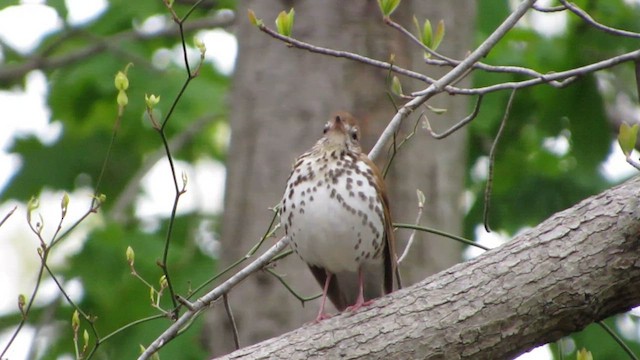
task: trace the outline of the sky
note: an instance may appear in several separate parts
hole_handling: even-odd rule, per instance
[[[0,141],[0,191],[20,165],[20,157],[7,151],[14,139],[28,135],[36,135],[43,143],[53,143],[62,132],[62,125],[52,117],[46,104],[47,80],[43,73],[35,71],[28,74],[25,87],[0,91],[0,116],[3,126]],[[0,246],[0,294],[28,294],[33,287],[34,271],[38,265],[35,249],[37,245],[33,235],[27,231],[24,215],[26,211],[24,204],[9,200],[0,204],[0,218],[17,205],[18,210],[2,228]],[[63,22],[54,10],[46,6],[42,0],[22,0],[23,5],[0,9],[0,40],[22,53],[27,54],[37,46],[44,35],[60,29]],[[194,164],[177,161],[178,172],[186,171],[189,177],[191,189],[181,200],[181,211],[191,211],[196,208],[211,214],[221,211],[225,171],[223,165],[212,161],[204,160]],[[142,181],[143,190],[136,203],[136,215],[153,225],[154,220],[169,215],[173,198],[161,194],[172,194],[173,186],[167,177],[153,175],[166,169],[166,164],[162,161],[153,167]],[[237,46],[235,38],[223,30],[218,29],[199,33],[197,37],[207,45],[207,57],[220,71],[230,74],[233,70]],[[67,20],[71,25],[79,26],[96,18],[106,9],[107,0],[66,0],[69,13]],[[85,235],[100,217],[96,217],[74,232],[74,237],[64,242],[64,248],[54,253],[51,263],[53,267],[64,264],[66,258],[80,249]],[[549,36],[562,32],[567,20],[561,15],[545,16],[537,14],[528,18],[523,26],[532,26]],[[612,179],[621,179],[633,173],[616,144],[612,144],[612,156],[603,164],[602,171]],[[42,193],[40,211],[48,218],[59,216],[62,191],[49,190]],[[89,205],[91,193],[90,189],[80,189],[70,194],[71,204],[67,218],[76,219]],[[28,327],[23,334],[22,341],[13,346],[7,357],[13,359],[22,359],[26,357],[33,329]],[[478,227],[476,236],[482,244],[491,247],[498,246],[508,239],[504,234],[495,233],[487,235]],[[568,151],[569,140],[560,136],[548,140],[542,145],[559,154]],[[519,360],[545,360],[550,358],[548,347],[540,347],[520,357]],[[16,310],[17,296],[0,296],[0,314]],[[44,286],[41,298],[42,304],[51,301],[57,296],[55,286],[49,283]],[[73,298],[82,297],[82,287],[78,280],[70,279],[67,285]],[[486,177],[487,159],[481,159],[472,170],[478,178]],[[162,24],[162,18],[150,18],[141,27],[150,31]],[[205,183],[209,189],[215,187],[219,196],[204,203]],[[476,248],[469,248],[464,255],[469,259],[482,253]],[[0,334],[0,350],[5,346],[6,334]],[[210,197],[213,192],[209,190],[205,193]],[[157,182],[164,178],[168,183]]]

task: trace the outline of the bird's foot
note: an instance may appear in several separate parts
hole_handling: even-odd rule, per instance
[[[326,313],[319,313],[316,318],[312,323],[313,324],[314,324],[318,323],[322,321],[330,318],[334,316],[333,315]]]
[[[345,309],[345,311],[351,312],[355,312],[361,308],[364,307],[371,305],[374,301],[375,300],[369,300],[367,301],[358,301],[353,305],[350,306]]]

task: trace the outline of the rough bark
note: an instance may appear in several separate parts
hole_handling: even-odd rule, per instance
[[[538,226],[516,237],[506,244],[428,278],[413,286],[380,299],[363,311],[338,316],[315,325],[308,325],[281,336],[230,354],[224,359],[335,359],[339,358],[394,359],[420,358],[427,359],[505,359],[512,358],[536,346],[556,340],[594,322],[629,309],[640,304],[640,208],[638,199],[640,176],[624,184],[588,199],[567,210],[556,214]]]
[[[239,2],[238,55],[230,115],[232,135],[227,166],[227,183],[221,240],[220,269],[244,255],[264,233],[272,215],[267,208],[278,204],[294,158],[306,150],[322,135],[322,127],[331,113],[337,110],[347,110],[362,119],[363,147],[367,151],[395,111],[387,96],[388,73],[362,64],[292,49],[260,32],[245,19],[249,7],[271,27],[278,12],[294,7],[296,11],[294,37],[317,45],[351,51],[386,61],[393,52],[397,64],[433,75],[446,69],[427,68],[421,61],[422,51],[394,30],[383,25],[376,0],[338,1],[291,1],[255,0]],[[425,211],[423,224],[459,234],[462,227],[462,210],[458,205],[463,188],[465,133],[461,132],[445,141],[435,141],[423,132],[401,149],[387,180],[394,222],[413,222],[417,211],[416,188],[423,189],[430,203]],[[313,317],[318,308],[316,302],[302,306],[276,279],[264,272],[251,277],[229,295],[239,329],[241,345],[251,344],[296,328]],[[476,1],[466,0],[431,2],[406,0],[394,14],[395,20],[412,27],[412,16],[447,21],[447,38],[442,49],[449,55],[460,58],[470,49]],[[441,240],[421,239],[402,268],[405,283],[409,284],[459,261],[459,245],[452,243],[443,244]],[[203,340],[214,354],[233,351],[232,331],[221,305],[211,311]],[[303,263],[293,256],[278,264],[276,271],[286,276],[286,281],[303,295],[314,295],[321,290]],[[443,129],[463,117],[468,109],[466,98],[443,95],[432,105],[449,108],[448,114],[434,119]],[[426,86],[402,79],[407,92]],[[401,140],[413,126],[415,117],[400,136]],[[407,238],[407,232],[399,232],[398,239]],[[384,159],[379,159],[378,165],[384,165]]]

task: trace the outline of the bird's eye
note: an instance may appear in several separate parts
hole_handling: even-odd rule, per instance
[[[357,129],[352,129],[351,132],[351,138],[355,141],[359,140],[358,139],[358,136]]]
[[[326,134],[328,131],[330,126],[328,122],[327,125],[326,123],[323,130],[323,134]]]

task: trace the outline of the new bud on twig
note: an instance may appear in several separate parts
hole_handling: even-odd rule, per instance
[[[80,323],[79,313],[77,309],[73,311],[72,318],[72,327],[74,334],[77,333],[78,329],[79,329]]]
[[[87,349],[89,344],[89,334],[87,330],[85,329],[83,333],[83,348],[82,352],[84,353]]]
[[[583,348],[582,349],[578,351],[576,356],[576,360],[593,360],[593,357],[591,352],[586,350],[587,349]]]
[[[378,0],[379,7],[384,17],[389,17],[395,10],[399,4],[401,0]]]
[[[194,37],[194,42],[195,46],[199,49],[201,58],[204,58],[206,52],[206,48],[205,44],[199,39],[200,38]]]
[[[168,284],[167,279],[165,275],[162,275],[160,278],[159,282],[161,289],[164,289],[168,287]]]
[[[116,74],[114,82],[116,89],[120,91],[124,91],[128,89],[129,85],[129,84],[128,78],[124,71],[120,71]]]
[[[23,294],[19,294],[18,299],[18,305],[21,315],[22,313],[23,318],[26,317],[25,309],[24,308],[26,304],[26,296]]]
[[[263,21],[260,19],[258,19],[253,11],[254,10],[249,9],[248,12],[248,17],[251,24],[258,27],[263,26]]]
[[[421,28],[416,17],[414,15],[413,21],[418,33],[418,38],[423,45],[428,48],[435,51],[439,46],[443,39],[445,32],[445,28],[444,21],[440,20],[438,24],[434,35],[431,23],[427,18],[424,23],[424,24]],[[425,57],[429,57],[431,55],[429,53],[425,53]]]
[[[131,246],[128,246],[126,250],[126,258],[128,263],[132,268],[134,265],[135,257],[135,253]]]
[[[152,109],[158,104],[160,100],[160,96],[157,96],[153,94],[149,95],[145,94],[145,103],[148,109]]]
[[[29,223],[31,223],[32,213],[35,210],[39,207],[39,199],[34,196],[32,196],[28,202],[27,205],[27,219]]]
[[[292,29],[294,21],[295,13],[294,9],[292,7],[289,12],[281,11],[277,17],[275,22],[278,33],[284,36],[290,37],[292,33]]]
[[[403,96],[403,92],[401,83],[398,77],[394,75],[392,79],[391,88],[392,93],[400,97],[402,97]]]
[[[70,199],[69,200],[69,195],[65,192],[61,200],[61,206],[62,218],[64,218],[65,217],[67,212],[68,206]]]

